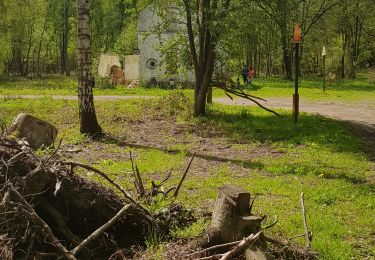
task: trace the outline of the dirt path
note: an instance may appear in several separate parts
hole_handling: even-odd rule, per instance
[[[351,104],[334,101],[311,102],[301,99],[300,104],[300,110],[303,112],[312,113],[316,113],[330,117],[336,119],[346,121],[350,121],[368,124],[375,126],[375,101],[371,103],[367,101],[366,102],[356,103]],[[292,99],[282,98],[269,98],[267,103],[265,103],[267,107],[274,108],[281,108],[289,110],[293,109],[292,108]],[[233,105],[254,106],[255,104],[249,100],[241,99],[234,99],[233,101],[227,98],[218,98],[214,100],[217,102],[228,105]]]

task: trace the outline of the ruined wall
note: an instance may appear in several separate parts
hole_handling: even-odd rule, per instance
[[[158,50],[162,41],[169,39],[172,36],[168,34],[163,34],[159,36],[157,35],[150,35],[146,38],[141,34],[138,35],[140,52],[139,63],[139,73],[142,79],[149,82],[151,78],[155,78],[158,81],[170,81],[166,77],[166,71],[165,67],[163,54]]]
[[[125,75],[125,80],[129,82],[137,79],[138,78],[139,78],[139,55],[128,55],[126,56],[125,57],[125,67],[124,71]]]
[[[140,51],[139,62],[139,76],[148,83],[153,77],[159,82],[169,82],[170,79],[174,79],[180,81],[184,81],[194,82],[194,75],[190,72],[182,74],[181,72],[173,75],[166,75],[166,62],[168,62],[164,55],[160,50],[161,45],[173,37],[177,31],[177,24],[173,23],[160,35],[152,33],[156,26],[162,23],[161,18],[154,13],[152,7],[148,7],[140,13],[138,20],[138,46]],[[172,9],[171,16],[177,15]]]
[[[101,54],[99,58],[98,72],[98,76],[101,77],[107,77],[110,75],[111,69],[112,66],[115,65],[121,68],[121,64],[118,55],[110,54]]]

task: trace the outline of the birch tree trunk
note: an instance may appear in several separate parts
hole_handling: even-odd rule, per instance
[[[80,132],[84,134],[93,135],[101,133],[101,128],[98,123],[95,111],[94,104],[92,86],[93,81],[91,71],[91,41],[90,18],[90,0],[77,0],[77,49],[78,71],[78,95],[79,105],[80,127]]]

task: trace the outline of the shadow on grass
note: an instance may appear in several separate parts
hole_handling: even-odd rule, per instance
[[[209,161],[222,162],[226,163],[228,162],[250,169],[264,169],[264,164],[260,162],[256,161],[246,160],[234,159],[206,154],[196,152],[182,149],[170,149],[162,147],[150,146],[152,145],[134,143],[125,141],[120,138],[115,137],[109,134],[105,134],[102,138],[96,141],[101,142],[105,144],[112,144],[117,145],[123,147],[127,147],[141,149],[153,149],[161,151],[165,153],[174,154],[178,154],[182,153],[186,156],[193,156],[195,153],[195,157]]]
[[[310,114],[302,113],[299,118],[299,122],[296,126],[293,122],[291,113],[284,113],[279,117],[270,114],[266,112],[261,111],[256,108],[227,107],[219,106],[219,109],[215,108],[209,111],[208,116],[200,118],[201,123],[213,125],[227,137],[236,143],[248,142],[275,143],[280,142],[284,144],[299,145],[310,144],[330,148],[334,151],[343,151],[357,153],[359,149],[364,152],[364,146],[362,142],[351,134],[346,123],[327,118],[317,114]],[[253,113],[254,109],[258,111]]]

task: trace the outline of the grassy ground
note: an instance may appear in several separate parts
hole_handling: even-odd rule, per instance
[[[127,188],[132,187],[128,152],[132,149],[144,180],[161,179],[167,171],[174,170],[170,185],[176,184],[186,163],[188,152],[196,151],[200,154],[211,154],[216,155],[208,158],[198,156],[184,185],[179,199],[188,206],[212,209],[217,189],[223,184],[235,184],[242,185],[258,197],[255,207],[255,213],[261,212],[278,216],[279,221],[276,227],[269,231],[274,236],[290,237],[303,233],[303,227],[299,204],[300,191],[305,193],[308,223],[314,234],[313,249],[318,251],[323,259],[351,259],[375,258],[375,185],[373,181],[375,176],[375,165],[364,152],[364,143],[352,135],[345,124],[319,116],[301,114],[301,124],[296,129],[291,122],[289,112],[280,110],[282,117],[275,117],[256,108],[230,107],[216,105],[210,108],[208,117],[194,120],[187,119],[190,113],[188,106],[189,102],[180,94],[174,94],[162,100],[145,101],[135,100],[108,102],[96,102],[97,113],[101,125],[108,135],[101,141],[93,142],[78,133],[77,101],[54,101],[49,98],[38,100],[4,99],[0,101],[0,119],[8,125],[18,112],[26,112],[51,122],[57,126],[66,145],[72,145],[83,148],[83,152],[76,155],[77,160],[93,164],[111,174],[111,176]],[[176,237],[195,236],[208,224],[203,220],[189,230],[176,230]],[[155,204],[152,210],[157,210],[163,205]],[[297,239],[296,242],[303,244],[303,239]],[[154,251],[161,252],[162,248],[158,247]],[[219,157],[227,160],[219,161]],[[173,149],[173,153],[166,151]],[[88,177],[95,178],[88,173]]]
[[[77,91],[78,85],[77,81],[74,77],[56,76],[50,76],[40,79],[36,78],[31,80],[27,79],[17,79],[5,81],[0,81],[0,95],[71,95],[77,95]],[[155,88],[145,88],[129,89],[119,86],[113,89],[104,89],[94,88],[94,94],[97,95],[152,95],[150,96],[158,95],[162,95],[168,93],[168,91],[163,89]]]
[[[357,80],[349,80],[327,83],[327,92],[323,93],[321,79],[316,78],[306,79],[302,79],[300,85],[300,92],[301,98],[307,99],[312,101],[331,100],[346,102],[358,102],[365,100],[375,99],[375,80],[372,74],[368,74],[361,73]],[[4,81],[0,83],[0,95],[71,95],[77,95],[77,83],[75,79],[71,77],[48,77],[43,79]],[[248,88],[251,93],[255,95],[267,98],[271,97],[290,98],[294,91],[294,83],[289,81],[282,80],[278,77],[272,78],[260,78],[255,80],[253,86]],[[147,95],[154,96],[167,95],[170,91],[157,88],[145,88],[129,89],[119,86],[113,89],[94,89],[94,95]],[[215,97],[224,97],[225,93],[221,90],[215,89],[214,94]],[[189,95],[193,94],[193,90],[184,90]]]

